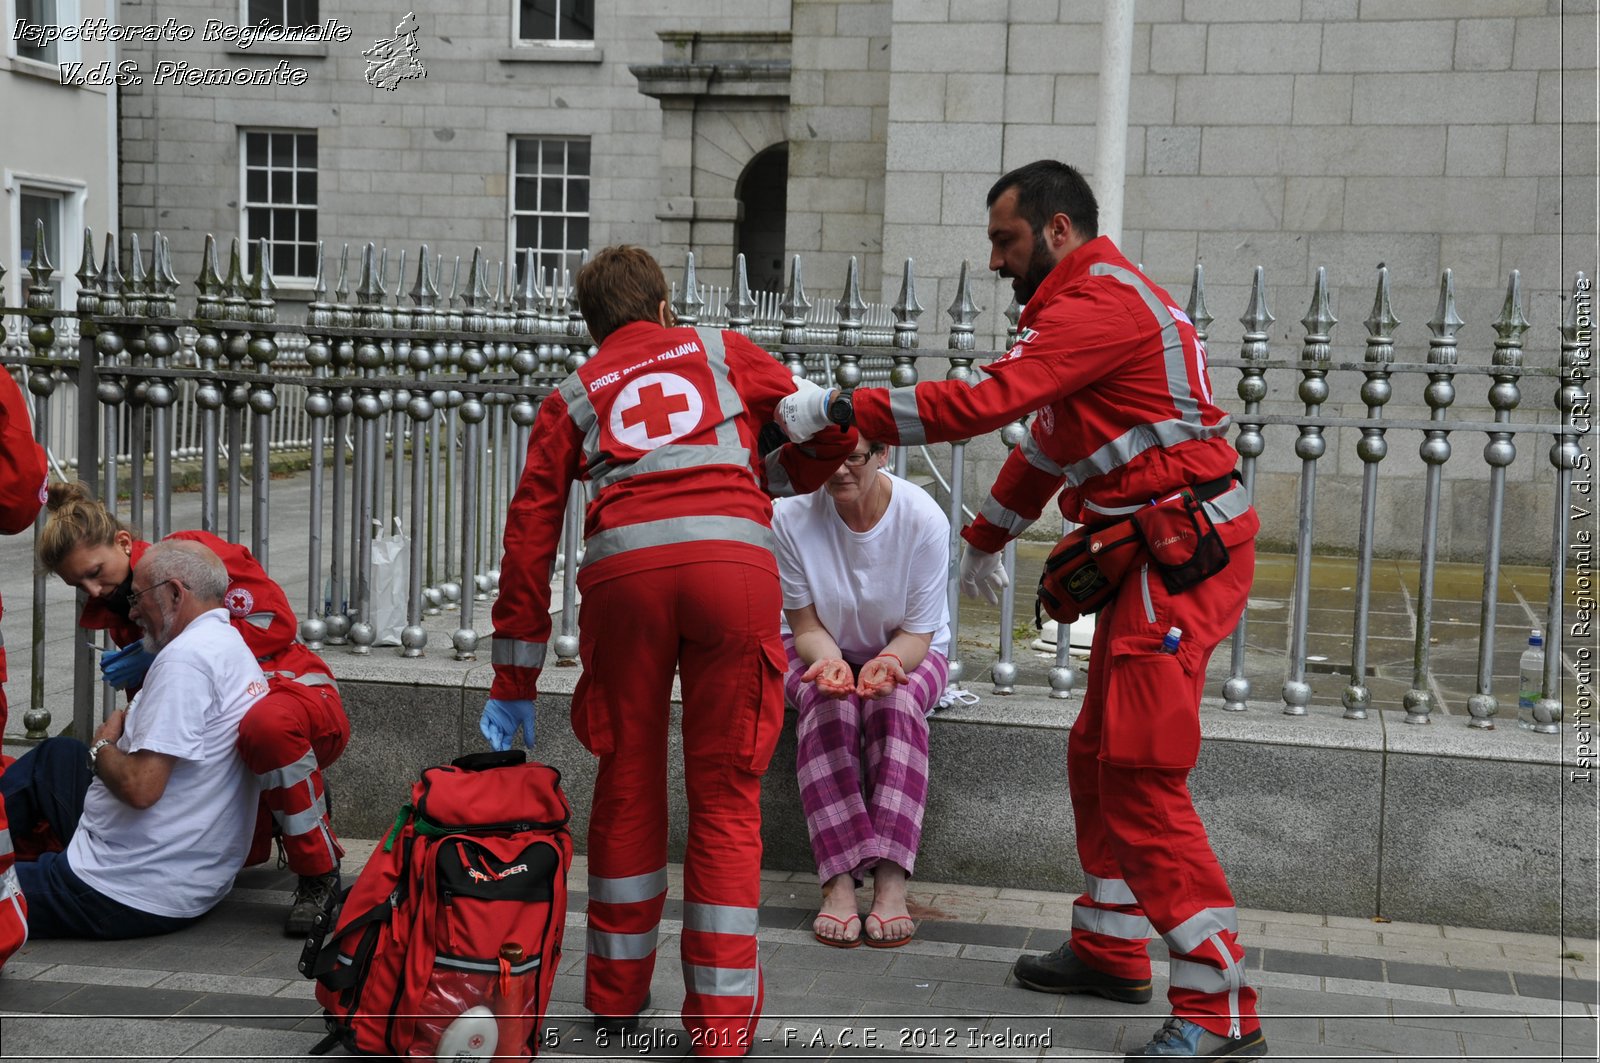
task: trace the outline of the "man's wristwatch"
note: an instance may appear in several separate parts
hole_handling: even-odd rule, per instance
[[[92,774],[97,774],[97,758],[103,747],[112,744],[112,739],[102,738],[97,740],[89,747],[88,754],[89,769]]]
[[[853,401],[850,393],[840,390],[828,405],[827,414],[829,421],[836,425],[847,428],[854,424],[854,416]]]

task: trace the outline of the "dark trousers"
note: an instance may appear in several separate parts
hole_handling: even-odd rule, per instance
[[[175,918],[140,911],[100,893],[73,873],[64,851],[43,853],[36,860],[16,862],[15,869],[28,909],[29,937],[39,939],[68,937],[102,939],[132,938],[172,932],[196,921],[193,917]],[[0,777],[0,789],[7,817],[14,831],[28,831],[43,822],[65,846],[77,830],[92,777],[85,744],[69,736],[48,739],[11,764]]]

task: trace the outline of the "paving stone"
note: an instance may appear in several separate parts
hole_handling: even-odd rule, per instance
[[[1274,1013],[1281,1015],[1312,1016],[1372,1015],[1388,1017],[1391,1007],[1386,999],[1324,992],[1313,992],[1281,987],[1269,989]]]
[[[1594,981],[1575,979],[1565,979],[1551,976],[1518,972],[1514,976],[1517,992],[1523,996],[1579,1002],[1596,1001],[1600,989]]]
[[[1522,1039],[1463,1031],[1462,1036],[1468,1058],[1501,1059],[1535,1056],[1548,1058],[1549,1045],[1528,1038]]]
[[[1529,1021],[1526,1016],[1511,1010],[1491,1011],[1478,1007],[1469,1007],[1458,1004],[1430,1005],[1424,1008],[1398,1004],[1394,1008],[1393,1018],[1396,1024],[1462,1032],[1473,1032],[1516,1039],[1529,1036]]]
[[[286,1060],[303,1060],[309,1050],[318,1040],[316,1033],[295,1029],[284,1030],[257,1028],[224,1027],[195,1045],[179,1059],[219,1059],[246,1058],[253,1061],[273,1058],[277,1055]]]
[[[1560,1045],[1564,1052],[1594,1058],[1597,1050],[1597,1026],[1592,1020],[1577,1018],[1534,1017],[1526,1019],[1533,1038],[1540,1041]]]
[[[1563,1007],[1583,1007],[1575,1004],[1564,1005],[1561,1000],[1524,996],[1508,996],[1487,994],[1468,990],[1451,990],[1456,1003],[1471,1008],[1501,1012],[1512,1009],[1529,1017],[1537,1015],[1558,1016],[1563,1014]]]
[[[1309,991],[1320,991],[1323,987],[1323,978],[1319,975],[1298,974],[1255,969],[1248,972],[1247,978],[1248,984],[1260,990],[1272,987],[1278,987]]]
[[[1504,972],[1422,964],[1392,960],[1384,963],[1389,982],[1414,985],[1442,987],[1452,989],[1464,989],[1488,993],[1509,993],[1513,991],[1510,976]]]
[[[1447,1004],[1452,1002],[1450,990],[1431,986],[1387,983],[1332,977],[1323,979],[1325,991],[1348,994],[1384,997],[1395,1001],[1424,1002]]]
[[[309,1016],[320,1014],[321,1008],[313,1002],[276,997],[239,994],[207,993],[192,1004],[176,1013],[175,1018],[200,1019],[224,1025],[285,1029],[290,1029]]]
[[[962,1009],[967,1014],[1003,1014],[1034,1015],[1053,1014],[1058,1002],[1041,999],[1042,994],[1017,986],[977,985],[952,982],[938,983],[930,1002],[935,1005]]]
[[[1323,955],[1272,950],[1263,950],[1261,964],[1263,969],[1373,981],[1381,981],[1383,977],[1383,963],[1373,958]]]
[[[816,971],[797,967],[763,965],[763,982],[765,992],[769,994],[787,994],[802,998],[816,979]]]
[[[169,1016],[191,1005],[203,995],[193,991],[117,986],[91,986],[82,987],[58,1000],[54,1006],[59,1012],[79,1015],[156,1017]]]
[[[999,986],[1004,984],[1011,969],[1011,963],[963,959],[898,955],[889,968],[889,975],[920,979],[932,979],[952,982]]]
[[[123,1057],[165,1059],[186,1054],[193,1046],[215,1033],[218,1027],[199,1023],[177,1023],[146,1018],[98,1017],[79,1014],[71,1017],[55,1016],[9,1016],[4,1021],[4,1049],[7,1057],[52,1059],[64,1057],[83,1060],[87,1050],[105,1053],[108,1048]]]
[[[296,984],[283,979],[177,972],[163,977],[155,984],[158,988],[190,990],[206,993],[222,993],[247,994],[264,997],[283,996],[285,989]],[[314,988],[314,983],[308,980],[302,980],[299,984]]]
[[[39,976],[39,980],[73,983],[81,985],[134,986],[146,987],[154,985],[166,976],[164,971],[102,967],[74,964],[58,964]]]
[[[1323,1044],[1383,1052],[1399,1056],[1433,1055],[1460,1056],[1461,1047],[1458,1035],[1453,1031],[1398,1025],[1387,1019],[1380,1020],[1338,1017],[1328,1017],[1323,1020]]]
[[[770,953],[763,952],[762,963],[764,969],[790,967],[812,970],[840,970],[863,974],[881,974],[887,970],[894,957],[883,954],[893,950],[870,950],[864,947],[851,950],[843,950],[817,944],[806,945],[786,944]]]
[[[964,959],[1003,963],[1010,967],[1022,952],[1016,949],[976,944],[965,944],[960,947],[959,956]]]
[[[758,923],[760,927],[776,929],[809,929],[814,922],[816,913],[808,909],[790,908],[764,905],[758,908]]]
[[[968,923],[945,922],[928,920],[919,924],[917,933],[922,939],[953,942],[963,944],[979,944],[1022,947],[1034,931],[1030,928],[1006,926],[980,926]]]
[[[853,971],[826,970],[819,973],[813,987],[823,995],[856,998],[866,1002],[872,1001],[881,1002],[891,1001],[909,1004],[925,1004],[931,1001],[935,988],[932,982],[918,982],[911,979],[893,977],[885,974],[871,975]]]
[[[52,1010],[55,1002],[80,988],[77,984],[39,980],[26,980],[11,978],[9,968],[0,979],[0,1011],[21,1013],[25,1014]]]

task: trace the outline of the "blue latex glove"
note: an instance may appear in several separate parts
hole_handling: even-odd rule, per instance
[[[510,749],[518,727],[522,729],[525,747],[532,749],[535,741],[535,725],[534,702],[526,699],[504,700],[491,698],[486,700],[479,722],[480,731],[496,750],[505,751]]]
[[[135,641],[124,647],[104,650],[100,660],[100,666],[104,680],[115,688],[124,690],[141,684],[155,656],[144,649],[142,641]]]

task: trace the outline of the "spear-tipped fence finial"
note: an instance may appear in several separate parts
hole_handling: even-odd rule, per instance
[[[1318,266],[1311,304],[1301,322],[1306,334],[1302,355],[1303,360],[1325,361],[1329,359],[1331,334],[1339,319],[1333,316],[1325,266]]]
[[[1436,364],[1455,364],[1456,358],[1457,334],[1465,322],[1457,312],[1453,273],[1450,269],[1444,269],[1441,279],[1439,299],[1434,317],[1427,322],[1431,334],[1428,362]]]
[[[409,294],[413,304],[418,308],[431,309],[436,306],[439,294],[433,275],[433,264],[428,245],[424,243],[420,247],[416,280]]]
[[[98,272],[94,259],[94,243],[91,228],[85,227],[83,233],[83,239],[80,257],[80,267],[75,275],[80,291],[93,288],[97,282]]]
[[[379,303],[385,293],[377,275],[378,265],[378,255],[376,245],[369,241],[362,250],[361,273],[355,295],[360,304],[371,305]]]
[[[203,245],[201,273],[195,282],[196,293],[203,299],[212,299],[220,295],[223,284],[218,268],[216,241],[213,234],[207,232]]]
[[[120,269],[117,235],[113,232],[107,232],[105,240],[104,253],[102,261],[99,287],[103,296],[114,298],[119,297],[125,281]]]
[[[757,306],[749,284],[747,262],[744,254],[740,253],[736,257],[732,290],[727,306],[729,327],[746,334],[754,322],[754,314]]]
[[[1263,267],[1258,265],[1254,272],[1249,300],[1245,311],[1239,320],[1246,330],[1248,337],[1260,336],[1255,342],[1264,343],[1267,339],[1267,329],[1276,320],[1269,310],[1267,291]],[[1257,356],[1246,350],[1245,357]]]
[[[806,317],[813,304],[807,297],[803,282],[801,257],[797,254],[792,257],[789,285],[785,298],[778,306],[783,316],[781,342],[788,344],[804,342]]]
[[[971,283],[969,262],[963,259],[960,271],[956,296],[947,311],[951,321],[949,348],[953,350],[971,351],[975,349],[975,331],[973,323],[980,312],[974,300]]]
[[[1197,261],[1194,266],[1190,296],[1185,308],[1185,312],[1195,328],[1198,338],[1204,343],[1209,337],[1209,326],[1215,320],[1207,308],[1204,291],[1203,263]]]
[[[1519,270],[1510,271],[1506,295],[1500,314],[1492,325],[1497,335],[1493,364],[1520,365],[1523,337],[1531,326],[1523,311],[1521,278]]]
[[[680,324],[692,325],[698,322],[706,302],[700,294],[695,262],[694,253],[690,251],[685,253],[685,260],[682,291],[677,299],[673,301],[672,308]]]
[[[1386,266],[1380,265],[1376,292],[1372,309],[1363,323],[1369,333],[1368,360],[1373,361],[1373,340],[1386,341],[1378,345],[1387,347],[1387,356],[1381,360],[1392,360],[1393,353],[1392,336],[1401,322],[1395,317],[1392,309],[1389,271]]]
[[[895,319],[895,344],[897,348],[911,348],[916,346],[918,333],[918,319],[925,309],[916,296],[913,258],[907,257],[903,267],[902,284],[898,298],[892,309]]]

